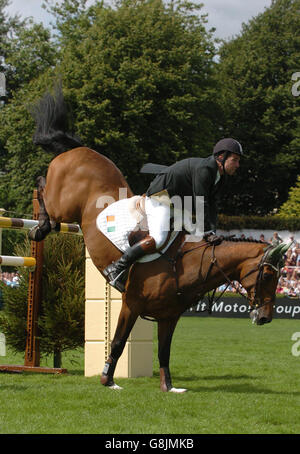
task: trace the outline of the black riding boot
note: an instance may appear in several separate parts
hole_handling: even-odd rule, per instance
[[[156,247],[155,240],[151,236],[147,236],[146,238],[140,241],[128,249],[123,255],[120,259],[106,267],[103,273],[108,279],[110,285],[111,285],[121,292],[125,292],[125,286],[128,275],[129,268],[135,261],[142,257],[146,254],[152,253],[156,251]]]

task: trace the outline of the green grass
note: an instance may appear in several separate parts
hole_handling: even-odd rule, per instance
[[[230,319],[185,317],[180,320],[175,332],[172,345],[171,368],[174,386],[188,388],[188,392],[181,395],[160,392],[159,385],[156,337],[156,325],[154,325],[154,375],[150,378],[116,379],[117,383],[125,388],[121,391],[112,391],[100,385],[98,377],[87,378],[83,377],[83,350],[63,355],[63,365],[70,372],[65,376],[28,373],[20,374],[0,374],[0,434],[204,434],[294,434],[300,432],[299,415],[300,393],[300,358],[292,355],[292,334],[300,330],[299,321],[275,319],[271,324],[260,327],[255,326],[245,319]],[[14,357],[8,351],[8,356],[0,358],[0,363],[23,364],[21,355]],[[52,361],[48,360],[44,365],[51,366]]]

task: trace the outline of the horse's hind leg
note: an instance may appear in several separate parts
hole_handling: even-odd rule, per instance
[[[43,193],[46,183],[45,177],[40,176],[37,180],[37,191],[38,195],[37,195],[39,203],[39,225],[35,226],[29,230],[28,235],[29,239],[33,240],[38,242],[43,240],[51,231],[51,225],[49,216],[46,210],[43,198]]]
[[[122,389],[114,383],[114,374],[117,362],[122,353],[126,343],[128,337],[133,327],[138,315],[134,313],[123,302],[122,308],[120,313],[116,330],[111,346],[111,353],[106,361],[102,374],[100,383],[113,389]]]
[[[172,385],[171,376],[169,367],[170,351],[172,338],[176,325],[178,321],[178,318],[168,320],[162,320],[158,322],[158,355],[160,367],[160,389],[164,392],[184,393],[187,389],[175,388]]]

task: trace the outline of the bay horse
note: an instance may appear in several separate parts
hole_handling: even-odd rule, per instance
[[[165,254],[153,262],[133,264],[129,273],[125,291],[122,295],[122,305],[115,334],[111,346],[111,352],[105,363],[101,379],[102,384],[113,389],[119,388],[114,381],[114,371],[127,339],[138,317],[150,318],[158,322],[158,353],[160,372],[160,387],[163,392],[183,392],[186,390],[173,387],[169,365],[170,351],[173,332],[180,317],[187,309],[194,305],[209,291],[234,280],[240,282],[247,292],[247,298],[251,308],[250,316],[258,326],[271,322],[282,255],[285,251],[283,247],[274,248],[264,243],[223,240],[220,244],[208,243],[204,240],[190,241],[186,233],[182,230]],[[83,233],[84,241],[94,264],[101,273],[112,262],[120,258],[121,252],[96,228],[96,218],[104,207],[97,206],[97,201],[104,196],[111,200],[118,200],[120,187],[127,191],[128,198],[134,195],[121,172],[111,160],[95,151],[82,145],[78,139],[68,132],[66,107],[61,89],[53,96],[47,93],[35,107],[36,130],[34,136],[34,143],[55,155],[49,166],[46,179],[40,176],[38,186],[38,196],[40,204],[39,226],[29,233],[31,240],[40,241],[60,222],[79,223]]]

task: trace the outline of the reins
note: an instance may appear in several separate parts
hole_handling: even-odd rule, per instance
[[[174,257],[169,257],[164,253],[160,253],[172,266],[176,281],[177,295],[179,298],[182,294],[179,290],[178,276],[177,271],[177,260],[186,254],[203,247],[207,248],[212,247],[212,255],[209,267],[204,280],[205,283],[209,277],[214,265],[223,276],[226,282],[226,287],[215,300],[215,295],[218,288],[214,289],[212,295],[208,291],[207,295],[208,301],[208,307],[201,312],[207,311],[210,315],[213,304],[218,302],[229,287],[230,286],[234,287],[233,281],[228,276],[219,265],[215,253],[215,248],[216,244],[207,242],[204,243],[184,251],[182,249],[184,243],[182,244]],[[264,261],[269,249],[267,249],[258,266],[250,270],[241,280],[241,281],[250,275],[257,271],[259,271],[255,285],[253,297],[246,296],[241,292],[239,288],[236,288],[237,293],[245,299],[252,309],[251,303],[255,303],[256,300],[257,288],[261,283],[261,278],[262,270],[264,265],[269,265],[278,272],[278,269],[271,264]],[[259,304],[255,304],[255,310],[269,303],[269,301]]]

